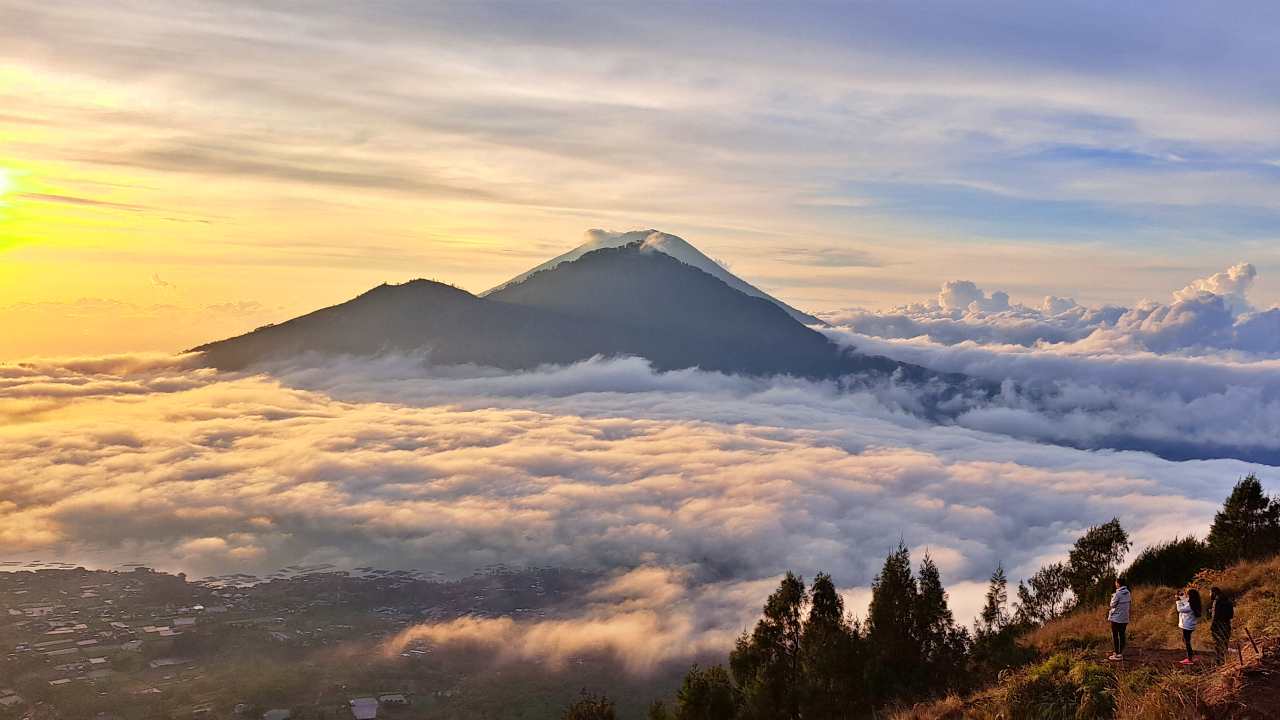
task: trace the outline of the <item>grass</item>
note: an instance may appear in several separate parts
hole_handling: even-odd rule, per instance
[[[1202,571],[1192,581],[1207,601],[1210,586],[1219,586],[1234,596],[1236,605],[1231,657],[1222,667],[1213,666],[1208,621],[1192,636],[1195,649],[1206,654],[1194,671],[1182,670],[1171,660],[1182,645],[1173,604],[1180,588],[1134,586],[1128,646],[1149,651],[1150,662],[1115,665],[1097,661],[1111,649],[1110,627],[1105,618],[1105,606],[1100,604],[1077,609],[1021,637],[1018,642],[1037,651],[1039,660],[1004,675],[999,682],[966,698],[953,696],[890,713],[891,720],[947,720],[967,718],[1010,720],[1017,718],[1089,720],[1113,718],[1120,720],[1179,720],[1209,717],[1243,717],[1280,715],[1280,687],[1259,686],[1256,678],[1280,670],[1280,557],[1239,564],[1221,571]],[[1245,630],[1260,642],[1261,654],[1254,651]]]
[[[1243,639],[1246,629],[1256,637],[1272,637],[1280,635],[1280,555],[1266,560],[1239,564],[1221,571],[1205,570],[1197,574],[1192,583],[1200,590],[1207,606],[1210,586],[1219,586],[1236,598],[1236,611],[1233,625],[1236,637]],[[1139,587],[1134,588],[1130,623],[1128,629],[1128,643],[1133,646],[1156,649],[1177,649],[1181,647],[1181,637],[1173,605],[1180,589],[1165,587]],[[1110,646],[1110,626],[1105,620],[1106,607],[1100,604],[1079,609],[1036,630],[1023,638],[1024,642],[1042,652],[1075,649],[1102,649]],[[1193,647],[1198,651],[1211,652],[1213,645],[1204,619],[1193,635]]]

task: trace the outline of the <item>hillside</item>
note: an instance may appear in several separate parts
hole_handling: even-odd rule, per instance
[[[1198,574],[1194,584],[1200,587],[1219,586],[1236,596],[1236,611],[1228,660],[1220,668],[1215,664],[1207,621],[1195,631],[1193,645],[1199,657],[1189,670],[1176,664],[1182,656],[1181,641],[1172,607],[1178,590],[1170,587],[1134,587],[1132,616],[1125,662],[1107,662],[1111,639],[1103,605],[1094,605],[1077,609],[1019,638],[1019,643],[1038,652],[1041,659],[1008,673],[996,684],[965,698],[953,696],[937,702],[919,704],[890,715],[895,720],[948,720],[962,718],[1062,717],[1159,720],[1190,718],[1235,719],[1280,717],[1280,559],[1280,555],[1266,560],[1240,563],[1223,570],[1207,570]]]

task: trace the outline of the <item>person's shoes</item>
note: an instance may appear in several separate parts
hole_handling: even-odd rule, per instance
[[[1189,665],[1193,664],[1194,661],[1190,658],[1183,658],[1185,659],[1181,660],[1179,664],[1184,665]]]

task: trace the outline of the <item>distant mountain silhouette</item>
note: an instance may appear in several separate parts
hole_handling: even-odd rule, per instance
[[[723,281],[730,287],[750,296],[763,298],[782,308],[793,318],[802,323],[810,325],[826,325],[823,321],[811,315],[798,310],[766,293],[738,277],[680,237],[652,229],[633,231],[625,233],[612,233],[598,229],[587,230],[588,241],[480,295],[484,297],[521,282],[535,273],[554,268],[564,263],[576,260],[589,252],[639,243],[644,250],[656,250],[701,270]]]
[[[772,301],[744,294],[714,276],[637,242],[590,252],[481,297],[447,285],[423,280],[379,286],[348,302],[243,335],[197,347],[215,367],[234,369],[263,360],[295,358],[306,353],[372,355],[388,351],[428,351],[430,363],[444,365],[469,363],[508,369],[527,369],[546,364],[564,364],[596,356],[642,356],[660,370],[696,367],[706,370],[757,375],[786,374],[810,378],[834,378],[852,374],[879,375],[900,371],[918,379],[928,374],[922,368],[848,352],[797,321]]]
[[[193,348],[203,353],[213,366],[232,370],[265,360],[294,359],[305,354],[370,356],[393,351],[428,351],[432,363],[443,365],[470,363],[509,369],[533,368],[541,364],[574,362],[617,346],[618,338],[610,329],[535,309],[506,305],[476,297],[463,290],[429,280],[416,280],[399,285],[381,285],[347,302],[239,336]]]

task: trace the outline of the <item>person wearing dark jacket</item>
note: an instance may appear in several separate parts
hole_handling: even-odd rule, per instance
[[[1219,664],[1225,661],[1231,632],[1231,625],[1234,613],[1234,605],[1230,597],[1216,586],[1211,588],[1211,593],[1209,607],[1209,616],[1212,620],[1211,627],[1211,633],[1214,644],[1216,659]]]

